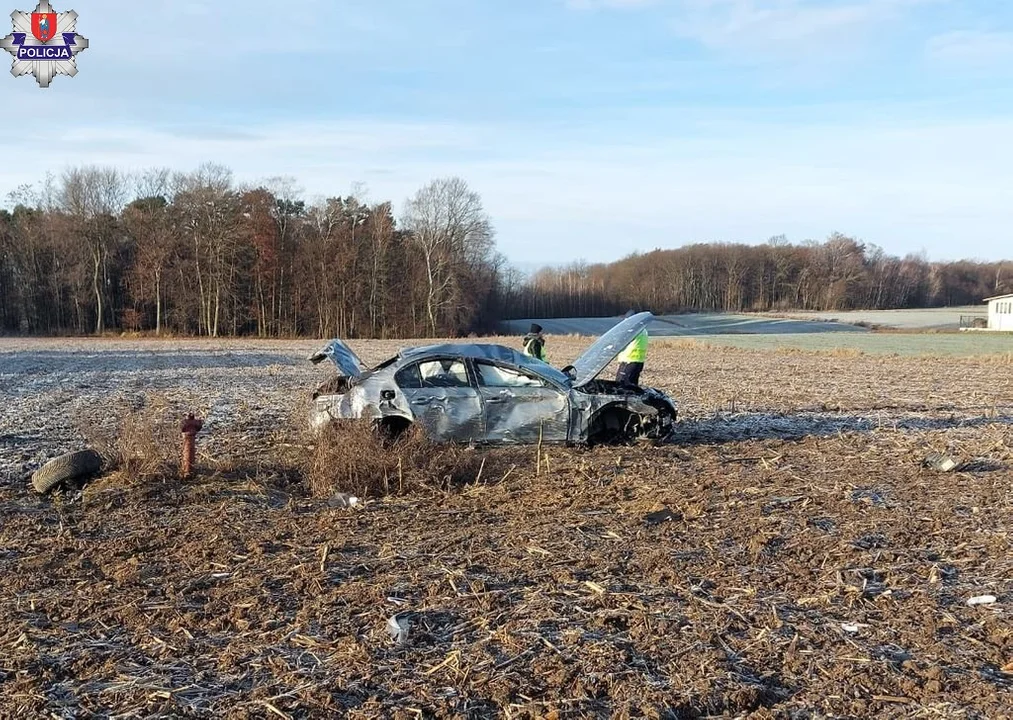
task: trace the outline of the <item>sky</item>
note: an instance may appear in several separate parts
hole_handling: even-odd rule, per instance
[[[305,0],[289,2],[52,0],[55,11],[77,10],[79,31],[91,45],[77,57],[78,76],[55,78],[48,90],[0,69],[0,203],[16,187],[81,164],[113,165],[129,172],[155,166],[190,171],[206,160],[228,165],[244,184],[279,176],[292,177],[308,200],[360,191],[373,201],[391,200],[399,211],[408,197],[433,177],[461,176],[480,195],[496,229],[499,249],[518,265],[613,260],[631,253],[698,242],[761,242],[781,233],[794,243],[842,232],[897,255],[925,253],[932,259],[1013,257],[1013,4],[1005,0]],[[34,0],[16,0],[11,10],[34,10]]]

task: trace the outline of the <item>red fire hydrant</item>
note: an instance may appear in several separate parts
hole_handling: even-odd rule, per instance
[[[192,474],[193,467],[195,459],[195,434],[201,430],[203,424],[201,420],[194,417],[192,412],[182,422],[180,428],[183,438],[182,461],[182,475],[184,479],[188,479]]]

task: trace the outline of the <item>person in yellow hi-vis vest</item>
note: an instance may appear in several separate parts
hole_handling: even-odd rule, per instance
[[[618,356],[619,364],[616,376],[616,382],[625,385],[639,386],[640,376],[646,360],[649,339],[647,329],[641,330]]]

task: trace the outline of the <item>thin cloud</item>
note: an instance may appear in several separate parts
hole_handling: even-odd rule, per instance
[[[922,2],[918,0],[854,0],[850,2],[807,2],[803,0],[685,0],[682,13],[675,23],[678,32],[713,49],[729,51],[759,51],[775,54],[784,50],[796,56],[801,52],[828,49],[838,52],[862,40],[866,34],[879,30],[883,24],[898,20]]]
[[[255,182],[267,175],[291,176],[306,189],[308,198],[344,193],[354,180],[367,182],[374,198],[400,202],[433,177],[460,175],[479,193],[495,221],[503,252],[518,259],[566,260],[576,250],[591,260],[615,256],[614,238],[623,237],[623,252],[703,240],[758,241],[782,231],[797,239],[818,238],[837,227],[901,254],[925,247],[933,257],[946,257],[960,246],[954,239],[973,237],[978,254],[999,256],[1005,246],[1004,230],[1013,220],[1005,180],[1013,155],[1004,139],[1013,134],[1013,122],[1002,120],[936,124],[913,122],[768,123],[759,127],[745,119],[739,124],[718,124],[708,137],[656,131],[632,143],[616,144],[607,129],[575,140],[562,131],[483,124],[378,123],[374,122],[290,123],[247,128],[247,134],[226,138],[209,133],[95,125],[69,130],[45,143],[5,147],[5,165],[0,171],[0,197],[24,181],[40,181],[47,169],[58,173],[68,164],[110,164],[128,171],[163,165],[186,172],[209,160],[231,166],[238,182]]]
[[[616,255],[616,237],[626,251],[707,239],[755,241],[782,231],[799,240],[842,228],[899,254],[924,247],[938,258],[972,239],[979,254],[1001,255],[1013,217],[1006,176],[1013,161],[1013,123],[987,117],[1005,98],[994,82],[971,83],[1007,51],[1004,33],[946,33],[948,12],[923,12],[927,0],[571,0],[505,5],[467,0],[346,0],[306,0],[303,30],[275,2],[230,0],[152,0],[141,15],[126,13],[112,0],[94,0],[81,14],[94,47],[81,60],[81,74],[47,93],[8,76],[0,92],[19,117],[34,118],[0,140],[6,161],[0,168],[0,199],[17,186],[73,164],[113,165],[126,170],[165,165],[185,172],[208,160],[229,165],[241,183],[272,175],[292,176],[314,196],[344,193],[352,181],[366,181],[374,198],[400,202],[433,177],[459,175],[481,194],[496,223],[502,249],[513,258],[564,259],[577,252],[602,260]],[[954,9],[968,27],[995,29],[980,9]]]
[[[568,8],[576,10],[587,10],[611,8],[622,9],[642,8],[659,5],[663,0],[565,0],[565,3]]]
[[[937,35],[928,41],[926,51],[929,59],[937,63],[952,66],[994,70],[1008,73],[1013,62],[1013,32],[955,31]]]

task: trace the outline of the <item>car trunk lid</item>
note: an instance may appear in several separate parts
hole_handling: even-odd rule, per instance
[[[358,378],[368,369],[355,353],[340,339],[334,339],[321,349],[308,358],[313,364],[318,364],[328,358],[333,362],[340,374],[350,378]]]

